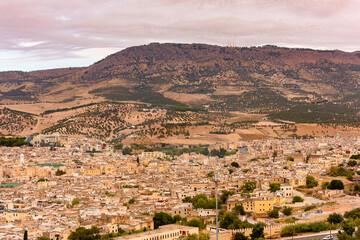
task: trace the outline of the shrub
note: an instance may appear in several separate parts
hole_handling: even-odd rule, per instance
[[[261,222],[257,223],[253,225],[252,233],[250,235],[251,239],[253,240],[261,238],[264,238],[264,232],[265,224]]]
[[[288,207],[286,206],[282,209],[282,213],[287,216],[290,216],[292,213],[293,208],[292,207]]]
[[[294,226],[287,226],[283,228],[282,227],[281,234],[280,232],[281,237],[285,237],[294,236],[296,235],[296,232]]]
[[[232,166],[236,168],[239,168],[241,166],[236,162],[232,162],[231,165]]]
[[[344,232],[350,236],[352,236],[355,230],[355,223],[351,220],[346,220],[344,223],[343,228]]]
[[[206,223],[205,225],[203,220],[196,219],[192,219],[188,221],[184,224],[187,226],[197,227],[201,230],[205,229],[206,227]]]
[[[330,183],[328,182],[322,182],[321,187],[323,190],[328,189]]]
[[[293,163],[294,159],[292,156],[288,156],[287,159],[287,161],[292,161]]]
[[[352,167],[357,165],[357,161],[355,160],[350,160],[348,163],[348,165]]]
[[[75,197],[72,201],[72,206],[74,206],[80,203],[81,202],[77,199]]]
[[[310,228],[312,232],[316,232],[325,231],[329,230],[330,228],[329,224],[328,224],[324,222],[314,222],[309,224],[309,228]]]
[[[318,186],[318,183],[313,176],[309,175],[307,175],[306,178],[306,188],[313,188]]]
[[[316,208],[316,206],[308,206],[310,207],[306,207],[304,210],[305,212]]]
[[[340,214],[336,213],[332,213],[332,215],[331,213],[327,219],[328,222],[332,224],[337,224],[342,222],[343,221],[343,217]]]
[[[334,190],[338,189],[339,190],[344,189],[344,185],[342,181],[340,180],[332,180],[329,185],[328,189]]]
[[[279,183],[271,183],[270,182],[269,187],[270,192],[275,192],[279,190],[280,190],[281,186],[281,184]]]
[[[273,210],[268,213],[268,217],[271,218],[279,218],[279,210],[275,208]]]
[[[242,215],[245,215],[245,211],[243,206],[242,205],[238,205],[236,206],[231,210],[234,212],[234,213]]]
[[[154,218],[153,216],[154,225],[154,229],[160,228],[158,227],[160,226],[174,223],[174,221],[172,217],[168,214],[163,212],[158,212],[160,213],[155,213]]]
[[[246,240],[250,239],[248,237],[243,234],[245,233],[240,232],[236,232],[235,234],[234,232],[231,238],[231,240]]]
[[[293,226],[288,226],[284,227],[281,231],[281,237],[293,236],[297,234],[297,233],[314,232],[326,231],[330,229],[330,225],[328,223],[322,222],[312,222],[314,223],[304,224],[297,224]]]
[[[305,200],[299,196],[294,196],[293,199],[292,203],[301,202],[303,202]]]
[[[256,183],[255,181],[249,181],[247,182],[243,185],[241,186],[241,190],[246,193],[250,193],[251,192],[255,189],[256,189],[257,184]]]

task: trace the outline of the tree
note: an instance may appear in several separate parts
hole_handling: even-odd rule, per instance
[[[283,228],[282,227],[281,234],[280,232],[281,237],[285,237],[294,236],[296,235],[296,232],[294,226],[287,226]]]
[[[292,156],[288,156],[287,159],[287,161],[292,161],[293,163],[294,159]]]
[[[55,173],[56,176],[60,176],[66,174],[66,172],[62,170],[58,169]]]
[[[154,226],[155,229],[159,228],[159,226],[170,224],[174,223],[174,221],[172,217],[168,214],[163,212],[158,212],[160,213],[155,213],[154,218],[153,216]]]
[[[282,209],[282,213],[287,216],[290,216],[292,213],[293,208],[292,207],[288,207],[286,206]]]
[[[333,213],[329,215],[327,219],[328,222],[332,224],[337,224],[343,222],[343,218],[340,214],[336,213]]]
[[[351,220],[346,220],[344,223],[343,228],[344,232],[350,236],[352,236],[355,230],[355,225],[353,221]]]
[[[199,236],[199,240],[210,240],[210,235],[206,233],[200,233]]]
[[[354,219],[354,220],[358,218],[360,218],[360,208],[356,208],[348,212],[345,212],[344,217],[348,219]]]
[[[250,223],[246,221],[242,221],[238,219],[234,221],[229,227],[229,229],[239,229],[250,228],[252,227],[252,223],[251,225]]]
[[[210,155],[213,156],[218,156],[219,158],[223,158],[226,154],[226,150],[223,148],[222,148],[219,150],[215,149],[211,150],[211,151]]]
[[[71,240],[99,240],[100,238],[99,229],[95,226],[93,226],[89,229],[84,228],[86,227],[78,227],[75,232],[73,232],[69,235],[68,239]]]
[[[233,212],[239,215],[240,213],[240,215],[244,215],[246,214],[244,209],[243,205],[239,205],[235,206],[232,210],[232,212]]]
[[[121,150],[123,148],[123,144],[119,143],[120,144],[116,144],[114,147],[115,150]]]
[[[305,200],[299,196],[294,196],[292,202],[293,203],[299,202],[303,202]]]
[[[197,234],[189,234],[186,239],[187,240],[210,240],[210,235],[205,233],[200,233],[199,235]]]
[[[345,232],[343,232],[339,231],[337,235],[337,239],[342,240],[355,240],[355,238],[351,236],[350,236]]]
[[[232,169],[230,169],[228,170],[229,174],[231,174],[235,171]]]
[[[357,161],[355,160],[351,160],[348,162],[348,166],[349,166],[353,167],[357,165]]]
[[[239,229],[252,227],[252,225],[246,221],[240,221],[238,215],[228,212],[224,214],[226,215],[220,217],[220,226],[221,228],[230,229]]]
[[[239,220],[238,216],[231,213],[227,212],[220,221],[220,227],[222,228],[229,229],[229,226],[235,222],[237,220]]]
[[[257,185],[255,181],[247,181],[249,182],[245,182],[245,184],[241,186],[241,190],[244,192],[248,193],[253,192],[254,188],[255,190]]]
[[[201,231],[202,230],[206,228],[206,223],[205,225],[204,220],[200,219],[202,220],[198,219],[192,219],[189,221],[187,221],[185,225],[188,226],[198,227]]]
[[[313,188],[318,186],[318,183],[313,176],[309,175],[307,175],[306,178],[306,188]]]
[[[136,199],[132,198],[127,202],[130,204],[136,203],[135,202],[135,200]]]
[[[268,217],[271,218],[279,218],[279,210],[275,208],[273,210],[268,213]]]
[[[269,187],[270,192],[275,192],[279,190],[280,190],[281,186],[281,184],[279,183],[271,183],[270,182]]]
[[[182,219],[182,217],[181,216],[177,214],[177,216],[176,214],[173,218],[174,223],[180,222]]]
[[[38,240],[50,240],[50,238],[45,236],[42,236],[37,239]]]
[[[199,239],[198,234],[189,234],[186,239],[187,240],[198,240]]]
[[[240,232],[236,232],[232,234],[231,240],[249,240],[249,239],[248,237],[243,234],[245,233]]]
[[[321,187],[323,190],[328,189],[330,183],[328,182],[322,182]]]
[[[351,159],[356,159],[360,160],[360,153],[356,155],[352,155],[350,158]]]
[[[211,178],[214,177],[214,172],[212,171],[208,173],[207,176],[207,177]]]
[[[340,180],[332,180],[329,185],[328,189],[334,190],[338,189],[339,190],[344,189],[344,185],[342,181]]]
[[[236,168],[239,168],[241,166],[236,162],[232,162],[231,165],[232,166]]]
[[[260,238],[264,238],[264,232],[265,224],[263,222],[259,222],[253,225],[252,233],[250,235],[251,239],[254,240]]]
[[[129,147],[125,147],[125,149],[124,147],[122,151],[123,155],[130,155],[132,151],[133,150]]]
[[[72,206],[74,206],[80,203],[81,202],[77,199],[75,197],[72,201]]]
[[[356,240],[360,240],[360,227],[358,226],[356,231],[355,234],[355,238]]]
[[[26,230],[25,229],[23,239],[26,240],[28,240],[28,231]]]
[[[185,202],[192,203],[195,209],[201,208],[206,209],[215,209],[216,207],[216,199],[214,198],[210,199],[209,200],[205,194],[199,194],[195,196],[191,198],[192,197],[186,197],[181,201]],[[219,200],[218,206],[219,205],[221,204]]]
[[[276,158],[277,156],[277,151],[275,150],[272,155],[272,158]]]
[[[222,193],[221,197],[220,195],[220,200],[222,204],[225,204],[227,201],[230,195],[231,196],[235,194],[235,193],[234,191],[230,191],[224,190]]]

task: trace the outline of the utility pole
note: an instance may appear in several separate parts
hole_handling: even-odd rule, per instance
[[[218,225],[218,177],[216,173],[215,175],[215,179],[214,177],[215,185],[215,189],[216,205],[216,240],[218,240],[218,234],[219,230]]]

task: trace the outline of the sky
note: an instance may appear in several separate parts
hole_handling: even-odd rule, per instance
[[[26,71],[66,67],[88,66],[110,54],[131,46],[148,44],[152,42],[205,43],[223,46],[233,45],[241,47],[264,45],[268,44],[286,47],[299,47],[319,49],[338,49],[352,52],[360,49],[360,0],[0,0],[0,71],[19,70]]]

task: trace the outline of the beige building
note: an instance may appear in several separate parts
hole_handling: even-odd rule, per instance
[[[288,184],[283,184],[285,185],[281,185],[280,190],[283,194],[283,197],[286,198],[292,198],[293,196],[293,188],[292,186]]]
[[[41,135],[43,134],[38,135],[33,138],[32,143],[36,146],[38,146],[42,144],[46,144],[53,145],[65,142],[66,141],[68,137],[66,136],[62,136],[56,133],[55,134],[45,135]]]
[[[29,216],[30,216],[30,212],[26,211],[11,210],[9,211],[4,211],[3,215],[5,219],[7,222],[11,222],[16,221],[23,220]]]
[[[141,233],[137,234],[135,234],[113,238],[116,240],[167,240],[171,240],[178,239],[182,237],[185,237],[191,234],[199,234],[199,230],[197,227],[193,227],[171,224],[173,225],[165,225],[160,227],[159,229]]]
[[[143,152],[141,156],[143,157],[152,158],[162,158],[166,157],[166,154],[162,153],[164,152],[157,151],[153,151],[155,152]]]
[[[269,195],[260,196],[254,197],[244,197],[244,198],[238,195],[234,195],[229,198],[227,202],[227,210],[230,211],[236,206],[241,204],[244,208],[245,212],[250,213],[256,213],[260,214],[269,212],[269,211],[273,210],[273,208],[275,200],[273,196]]]
[[[183,218],[187,218],[191,216],[193,210],[193,206],[192,203],[182,203],[177,205],[173,208],[172,209],[172,213],[171,211],[172,216],[179,215]]]

